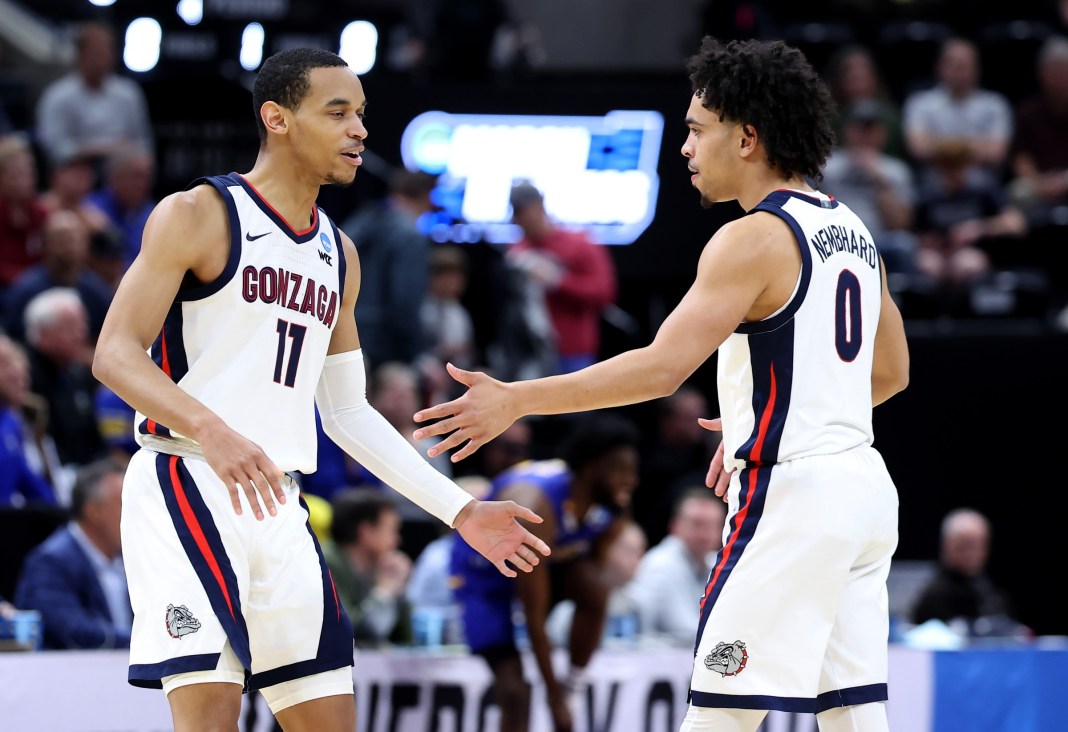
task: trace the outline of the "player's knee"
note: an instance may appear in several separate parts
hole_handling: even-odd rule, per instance
[[[516,709],[524,709],[529,705],[530,695],[530,687],[522,677],[508,674],[497,677],[494,686],[494,692],[498,705],[503,708]]]

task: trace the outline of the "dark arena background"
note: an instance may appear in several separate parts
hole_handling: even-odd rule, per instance
[[[3,132],[26,135],[36,151],[41,189],[48,187],[47,154],[35,137],[37,103],[48,84],[73,68],[73,34],[79,22],[102,21],[116,29],[119,74],[135,80],[144,91],[155,139],[153,201],[180,189],[197,176],[250,169],[258,151],[250,88],[261,60],[286,47],[313,46],[341,53],[360,74],[368,101],[366,162],[350,188],[324,188],[318,203],[337,223],[384,196],[391,173],[405,167],[443,174],[440,129],[497,133],[507,154],[476,160],[466,181],[440,176],[436,217],[423,223],[434,244],[458,243],[468,255],[469,283],[464,296],[481,356],[497,333],[505,296],[499,276],[501,252],[517,236],[505,213],[493,216],[526,159],[541,158],[552,182],[582,154],[591,185],[567,212],[609,250],[618,280],[618,296],[600,322],[600,359],[647,343],[692,282],[701,248],[720,226],[743,213],[733,202],[702,210],[681,155],[690,87],[683,67],[702,37],[781,39],[799,47],[827,79],[840,52],[853,45],[869,49],[882,82],[883,100],[901,113],[911,95],[935,85],[939,49],[952,36],[970,40],[981,63],[980,87],[1000,93],[1015,114],[1043,90],[1038,64],[1043,43],[1068,35],[1068,3],[1051,0],[839,0],[803,5],[753,0],[573,1],[377,0],[169,0],[0,0],[0,95]],[[1051,732],[1068,729],[1068,707],[1054,689],[1068,678],[1068,598],[1061,589],[1068,564],[1068,480],[1058,457],[1068,441],[1068,195],[1043,218],[1028,217],[1026,233],[983,241],[991,270],[968,286],[948,293],[905,275],[890,281],[910,338],[910,387],[874,412],[876,441],[900,493],[900,541],[891,578],[891,610],[938,558],[941,519],[958,506],[975,508],[990,520],[992,539],[987,575],[1011,598],[1014,618],[1030,631],[1026,638],[987,637],[954,643],[892,638],[891,723],[895,732]],[[125,682],[126,651],[38,651],[0,654],[0,732],[170,729],[163,695],[129,688]],[[361,730],[496,730],[487,674],[464,650],[401,647],[358,651],[355,669]],[[607,649],[579,729],[600,732],[678,729],[693,650],[642,646],[641,640]],[[0,506],[0,599],[13,599],[23,558],[65,519],[63,509]],[[995,177],[1003,200],[1019,190],[1014,141]],[[715,356],[691,377],[716,413]],[[659,404],[621,408],[652,440]],[[247,698],[243,729],[272,729],[265,704]],[[763,730],[815,730],[812,717],[771,716]],[[549,731],[542,695],[535,691],[532,731]],[[573,131],[589,131],[590,149],[575,153]],[[69,691],[77,714],[50,712]],[[1068,111],[1058,118],[1062,153],[1068,139]],[[137,708],[124,727],[109,707]],[[921,167],[902,146],[899,156],[921,180]],[[102,698],[69,689],[88,683]]]

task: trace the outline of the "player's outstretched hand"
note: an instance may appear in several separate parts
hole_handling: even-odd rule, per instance
[[[506,430],[520,415],[513,411],[514,405],[509,396],[507,384],[482,373],[459,369],[450,363],[446,367],[450,375],[457,381],[469,387],[467,392],[457,399],[423,409],[414,415],[414,421],[441,420],[415,430],[413,437],[418,440],[433,436],[448,435],[445,439],[430,448],[427,453],[430,458],[463,445],[462,449],[451,455],[451,461],[455,463],[474,453],[480,447]]]
[[[724,444],[720,441],[706,476],[706,485],[714,490],[716,495],[727,501],[727,491],[732,473],[724,470]],[[722,431],[722,422],[720,418],[710,419],[698,418],[698,424],[709,431]]]
[[[471,508],[461,512],[462,519],[456,528],[462,538],[473,548],[495,565],[502,574],[508,577],[516,577],[518,573],[507,565],[506,561],[524,572],[530,572],[540,561],[540,555],[547,556],[551,553],[548,545],[515,520],[519,518],[535,523],[542,523],[542,518],[532,511],[512,501],[477,501],[471,501]]]
[[[259,446],[235,432],[221,422],[208,433],[200,437],[205,460],[227,487],[236,514],[242,515],[240,492],[244,492],[257,520],[264,519],[263,508],[272,516],[277,514],[275,502],[286,503],[282,482],[284,474],[263,451]]]

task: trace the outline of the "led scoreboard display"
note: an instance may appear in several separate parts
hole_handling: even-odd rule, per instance
[[[512,185],[525,180],[543,192],[547,213],[563,226],[586,229],[600,244],[631,244],[649,225],[654,217],[659,181],[656,170],[663,131],[663,116],[654,111],[618,110],[599,116],[561,116],[462,114],[430,111],[413,118],[402,135],[401,150],[404,166],[440,176],[434,198],[443,210],[424,219],[424,228],[436,241],[507,243],[518,241],[522,231],[511,222],[509,195]]]

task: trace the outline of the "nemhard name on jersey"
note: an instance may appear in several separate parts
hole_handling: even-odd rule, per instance
[[[874,269],[879,261],[875,246],[862,235],[858,235],[855,230],[839,225],[832,224],[818,231],[812,238],[810,243],[820,256],[821,262],[826,260],[833,254],[840,252],[850,253],[857,256]]]
[[[335,320],[339,294],[323,285],[317,285],[315,280],[294,272],[266,267],[259,269],[247,265],[242,272],[242,295],[249,304],[259,300],[265,303],[275,303],[290,310],[302,313],[311,313],[327,327],[331,327]]]

